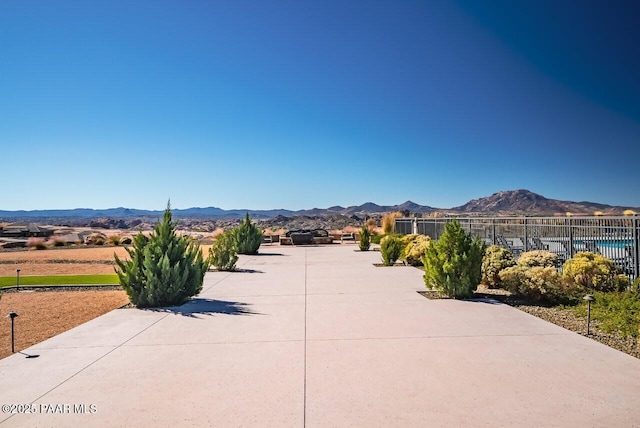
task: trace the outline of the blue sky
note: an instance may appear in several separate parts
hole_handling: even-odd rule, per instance
[[[298,209],[363,203],[396,204],[407,200],[438,207],[452,207],[497,191],[525,188],[552,198],[640,207],[640,6],[632,2],[610,1],[490,1],[154,1],[0,1],[0,139],[2,178],[0,209],[103,208],[120,206],[161,210],[169,197],[174,207],[210,206],[259,209],[280,208]]]

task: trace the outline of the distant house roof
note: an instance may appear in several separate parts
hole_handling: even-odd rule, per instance
[[[0,236],[50,236],[53,232],[49,229],[41,227],[36,224],[32,223],[26,224],[21,224],[12,224],[8,225],[3,228],[0,228]]]

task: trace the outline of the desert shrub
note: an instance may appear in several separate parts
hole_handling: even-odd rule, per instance
[[[595,299],[591,305],[591,317],[599,322],[599,327],[606,332],[617,332],[621,334],[625,337],[632,337],[638,339],[640,336],[640,296],[631,290],[623,292],[599,292],[597,291],[593,293]],[[574,311],[577,315],[587,317],[587,304],[585,303],[575,307]]]
[[[482,263],[482,282],[492,288],[499,288],[501,284],[499,273],[504,269],[514,266],[516,263],[511,252],[504,248],[496,245],[492,245],[486,249]]]
[[[390,266],[394,264],[400,257],[403,249],[402,240],[396,235],[386,235],[381,241],[381,253],[383,265]]]
[[[431,241],[430,236],[420,235],[406,235],[414,237],[404,246],[403,253],[403,257],[405,261],[409,264],[413,266],[422,266],[423,262],[422,260]]]
[[[441,291],[450,297],[457,298],[466,298],[471,296],[481,280],[481,268],[485,245],[479,238],[473,238],[463,230],[458,222],[455,220],[446,224],[444,231],[439,240],[429,244],[423,259],[425,270],[424,280],[427,288],[434,288]]]
[[[217,237],[209,252],[209,262],[219,270],[224,271],[235,271],[236,263],[238,259],[236,242],[232,231],[227,231]]]
[[[561,276],[555,267],[547,266],[538,266],[530,267],[518,265],[516,266],[508,267],[500,271],[499,275],[502,287],[513,293],[534,301],[538,301],[545,300],[552,303],[567,303],[575,300],[578,296],[579,289],[571,284],[563,281]]]
[[[368,251],[370,247],[371,243],[371,233],[367,225],[363,225],[360,231],[360,234],[359,247],[361,251]]]
[[[257,254],[262,241],[262,231],[256,226],[252,224],[248,213],[246,213],[246,217],[237,228],[233,229],[233,235],[236,241],[236,246],[238,254],[253,255]]]
[[[115,245],[119,245],[121,240],[120,236],[116,235],[110,235],[107,239],[110,244]]]
[[[55,236],[50,238],[46,245],[56,247],[62,247],[66,245],[66,241],[61,237],[59,236]]]
[[[33,248],[37,250],[43,250],[47,248],[45,241],[43,239],[39,238],[32,237],[27,240],[26,246],[29,248]]]
[[[132,238],[129,236],[125,236],[121,238],[119,244],[122,245],[130,245],[132,242]]]
[[[544,250],[535,250],[522,253],[517,261],[517,266],[528,267],[558,267],[558,258],[557,254]]]
[[[383,215],[382,220],[382,224],[383,234],[387,235],[390,234],[395,233],[395,219],[402,217],[402,213],[398,212],[393,212],[391,213],[387,213]]]
[[[385,235],[381,234],[379,234],[374,231],[371,235],[371,243],[376,244],[381,244],[381,240],[383,239]]]
[[[636,278],[632,285],[631,285],[629,289],[632,293],[636,294],[637,297],[640,298],[640,277],[638,278]]]
[[[90,245],[104,245],[107,239],[105,235],[101,233],[97,232],[96,232],[89,235],[85,238],[85,244]]]
[[[116,270],[121,284],[127,293],[132,303],[139,307],[155,307],[180,305],[201,291],[205,273],[208,269],[208,261],[204,260],[198,245],[185,237],[181,237],[176,234],[176,225],[173,220],[169,203],[163,215],[163,220],[157,224],[153,232],[148,237],[141,233],[134,237],[132,248],[127,248],[130,259],[121,261],[115,253]]]
[[[568,280],[588,290],[603,291],[619,291],[621,285],[617,276],[618,273],[612,260],[608,259],[601,255],[590,252],[580,252],[571,259],[567,260],[563,266],[563,277]]]

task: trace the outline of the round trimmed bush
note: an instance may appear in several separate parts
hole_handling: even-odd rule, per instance
[[[499,288],[501,285],[501,280],[499,275],[502,270],[514,266],[516,263],[511,252],[504,248],[496,245],[492,245],[487,248],[482,262],[482,282],[491,288]]]

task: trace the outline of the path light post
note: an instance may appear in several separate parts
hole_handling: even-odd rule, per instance
[[[589,294],[585,296],[584,295],[583,300],[587,301],[588,305],[587,327],[587,335],[591,334],[590,333],[590,313],[591,303],[596,300],[594,298],[592,295]]]
[[[11,352],[13,353],[15,352],[14,343],[14,321],[17,316],[18,318],[18,314],[13,311],[12,311],[6,316],[11,319]]]
[[[17,276],[16,279],[16,287],[17,291],[19,291],[20,281],[20,269],[16,269]]]

